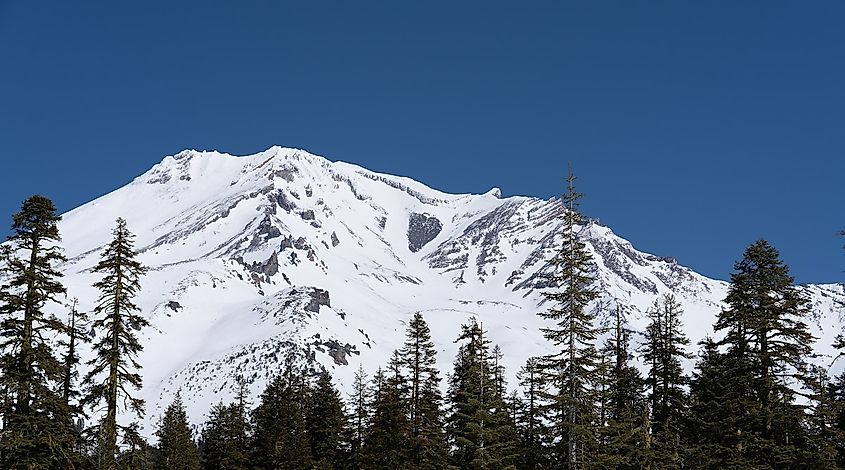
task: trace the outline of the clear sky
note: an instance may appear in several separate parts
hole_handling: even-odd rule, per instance
[[[63,212],[125,184],[163,158],[185,148],[214,149],[236,154],[254,153],[275,144],[303,148],[334,160],[351,161],[376,171],[408,176],[448,192],[484,192],[496,185],[505,193],[549,197],[561,193],[567,162],[572,162],[584,194],[584,209],[643,250],[676,259],[709,276],[725,279],[746,246],[762,236],[776,245],[800,282],[832,282],[845,280],[845,258],[837,231],[845,228],[845,8],[842,1],[747,1],[697,2],[663,1],[500,2],[148,1],[141,2],[0,0],[0,220],[7,220],[27,195],[40,192],[54,199]]]

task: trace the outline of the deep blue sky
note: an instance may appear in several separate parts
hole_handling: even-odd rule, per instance
[[[800,282],[831,282],[845,279],[845,258],[837,232],[845,226],[845,3],[838,1],[790,2],[558,2],[220,2],[0,1],[0,220],[7,218],[27,195],[38,192],[53,197],[63,212],[125,184],[164,157],[185,148],[214,149],[237,154],[253,153],[275,144],[297,147],[379,171],[409,176],[444,191],[481,193],[496,185],[505,193],[548,197],[561,192],[567,161],[574,165],[584,197],[584,209],[644,250],[676,258],[707,275],[725,279],[746,245],[763,236],[776,245]]]

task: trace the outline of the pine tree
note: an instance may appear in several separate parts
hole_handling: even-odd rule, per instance
[[[538,359],[533,357],[528,359],[517,375],[523,398],[517,414],[517,426],[520,437],[520,447],[522,451],[520,457],[518,467],[522,469],[531,470],[550,468],[548,450],[551,440],[547,426],[547,418],[540,404],[541,397],[546,393],[546,384],[539,370]]]
[[[386,373],[379,369],[373,379],[372,402],[370,406],[372,413],[362,451],[363,467],[369,469],[392,468],[397,469],[410,468],[411,427],[408,418],[408,409],[407,398],[409,394],[406,381],[401,372],[401,359],[395,350]]]
[[[308,397],[308,409],[306,410],[305,423],[314,468],[325,469],[340,468],[345,459],[346,449],[343,440],[343,433],[346,423],[343,405],[339,393],[332,383],[329,372],[323,371],[319,376]]]
[[[305,421],[307,388],[303,374],[294,367],[292,363],[288,363],[283,374],[279,375],[270,382],[262,394],[258,406],[252,411],[252,421],[254,428],[251,462],[254,468],[267,470],[274,469],[295,469],[311,467],[311,459]]]
[[[240,401],[226,405],[221,402],[210,409],[208,422],[202,432],[199,446],[202,468],[206,470],[245,470],[249,468],[249,454],[250,450],[249,429],[244,403]]]
[[[131,395],[132,390],[141,390],[142,379],[138,371],[141,367],[136,357],[143,348],[136,335],[136,330],[148,326],[148,321],[140,315],[133,299],[140,290],[140,278],[147,270],[135,259],[134,236],[128,229],[124,219],[118,217],[113,234],[113,239],[105,249],[93,271],[102,275],[102,279],[93,285],[101,292],[93,312],[95,316],[92,327],[98,337],[93,346],[96,356],[87,363],[92,368],[84,379],[89,386],[83,403],[92,407],[98,412],[105,412],[98,430],[101,468],[112,469],[116,467],[117,442],[121,430],[117,423],[118,404],[122,403],[138,418],[144,417],[143,400]]]
[[[70,412],[61,393],[56,391],[63,378],[64,367],[47,338],[67,334],[67,325],[56,317],[45,313],[44,308],[51,303],[57,303],[65,290],[59,280],[61,275],[54,266],[65,260],[58,245],[60,239],[57,223],[60,219],[52,202],[45,197],[36,195],[25,200],[20,211],[13,216],[12,234],[0,253],[3,263],[2,269],[7,281],[0,289],[0,347],[3,353],[0,357],[0,383],[7,397],[3,412],[4,428],[0,443],[4,467],[13,464],[22,468],[45,468],[49,466],[69,464],[74,458],[72,450],[75,442],[70,424]]]
[[[446,465],[447,452],[441,407],[442,399],[439,387],[440,380],[436,365],[436,353],[429,328],[420,313],[415,313],[408,326],[405,343],[400,351],[400,363],[408,373],[409,396],[408,407],[410,430],[410,464],[419,469],[433,469],[442,468]]]
[[[648,379],[652,416],[651,428],[653,433],[652,442],[654,457],[661,468],[680,468],[683,456],[680,451],[684,448],[681,442],[682,418],[685,414],[687,405],[686,387],[689,381],[684,373],[681,361],[693,357],[686,351],[689,341],[684,332],[681,317],[683,313],[680,305],[672,294],[668,294],[656,300],[648,313],[650,322],[646,329],[643,347],[643,359],[649,365]]]
[[[587,310],[588,304],[599,297],[599,293],[592,287],[595,278],[592,258],[577,230],[585,222],[578,208],[581,195],[575,191],[575,177],[570,170],[567,179],[567,193],[563,196],[562,227],[562,245],[560,250],[550,262],[555,269],[549,280],[555,291],[544,292],[545,299],[554,305],[548,310],[539,314],[543,318],[554,322],[554,327],[542,328],[543,335],[558,349],[557,353],[543,357],[540,365],[550,389],[544,396],[544,407],[548,414],[556,440],[552,449],[553,465],[572,470],[582,467],[593,459],[588,452],[594,448],[591,438],[594,434],[593,397],[592,386],[596,380],[597,356],[595,343],[598,331],[593,324],[593,315]]]
[[[156,462],[157,468],[165,468],[169,470],[200,470],[200,464],[198,451],[192,436],[184,406],[182,402],[181,396],[178,392],[173,402],[166,408],[156,433],[158,440],[158,450]]]

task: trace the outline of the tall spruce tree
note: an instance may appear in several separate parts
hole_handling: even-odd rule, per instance
[[[419,469],[436,469],[446,466],[447,451],[442,412],[441,408],[442,400],[439,386],[440,380],[436,364],[436,352],[429,328],[421,314],[417,311],[410,321],[407,329],[405,343],[399,352],[401,364],[407,372],[409,392],[408,407],[410,430],[410,464]]]
[[[308,389],[303,373],[293,366],[292,362],[288,362],[283,373],[274,378],[267,386],[260,398],[259,405],[252,411],[252,421],[254,428],[251,462],[254,468],[266,470],[310,468],[312,464],[305,421]]]
[[[562,246],[550,262],[554,270],[549,281],[554,290],[544,292],[545,299],[553,305],[548,310],[538,314],[543,318],[554,322],[554,326],[541,329],[544,335],[558,351],[542,358],[540,365],[549,387],[549,392],[544,394],[544,407],[550,419],[555,439],[552,449],[553,466],[575,470],[592,460],[590,453],[595,447],[592,441],[594,433],[594,399],[593,386],[596,380],[597,354],[595,343],[598,332],[593,323],[593,315],[588,309],[588,304],[599,297],[599,293],[592,287],[595,277],[592,257],[579,235],[579,227],[584,226],[584,219],[579,210],[579,200],[583,196],[575,191],[575,177],[571,170],[567,178],[567,191],[562,200]]]
[[[650,402],[652,414],[652,448],[654,461],[662,468],[681,468],[684,447],[681,441],[683,424],[682,419],[688,406],[686,388],[688,381],[683,369],[682,360],[693,358],[686,349],[690,342],[684,333],[681,317],[683,313],[680,305],[672,294],[667,294],[657,299],[647,313],[650,321],[646,328],[643,349],[643,358],[648,367],[648,383],[650,390]]]
[[[0,442],[3,467],[42,468],[72,464],[74,440],[71,424],[71,414],[61,393],[56,391],[63,378],[64,368],[48,338],[67,334],[67,324],[44,310],[49,304],[60,302],[59,296],[66,293],[55,265],[66,260],[58,245],[60,239],[57,223],[60,219],[52,202],[43,196],[35,195],[24,201],[20,211],[13,216],[12,235],[8,237],[8,243],[1,248],[2,269],[7,281],[0,289],[0,350],[4,351],[0,359],[0,383],[6,395],[3,413],[4,427]]]
[[[123,403],[138,419],[144,415],[144,400],[132,395],[132,391],[141,389],[142,379],[138,371],[141,367],[137,360],[137,355],[143,348],[137,338],[136,331],[149,325],[148,321],[140,315],[133,299],[140,290],[140,278],[147,270],[136,259],[134,249],[134,235],[128,230],[125,219],[118,218],[113,232],[113,239],[106,247],[93,271],[102,275],[102,279],[93,285],[101,292],[94,310],[93,329],[97,338],[93,346],[96,356],[87,363],[91,368],[84,380],[89,384],[84,403],[94,408],[96,412],[105,412],[97,430],[100,468],[111,469],[116,468],[117,445],[120,429],[117,423],[118,404]]]
[[[305,424],[313,466],[319,469],[327,469],[342,468],[342,464],[346,459],[347,449],[344,440],[344,431],[346,424],[346,418],[339,393],[332,383],[331,376],[327,371],[322,371],[318,377],[316,383],[312,386],[308,397]]]
[[[200,462],[197,447],[193,439],[187,418],[186,412],[181,398],[181,394],[177,393],[175,399],[165,410],[156,433],[158,440],[158,449],[155,467],[170,470],[200,470]]]

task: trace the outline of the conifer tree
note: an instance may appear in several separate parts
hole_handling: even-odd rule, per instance
[[[521,453],[518,467],[522,469],[531,470],[550,468],[547,450],[551,440],[547,426],[547,418],[540,404],[541,397],[546,393],[546,384],[539,370],[538,359],[533,357],[528,359],[517,375],[523,398],[517,414],[517,425],[520,438]]]
[[[585,222],[578,208],[582,195],[576,192],[574,184],[576,179],[570,170],[567,180],[567,193],[563,196],[562,229],[562,247],[550,262],[555,270],[548,281],[555,290],[544,292],[544,298],[553,304],[547,311],[539,313],[542,318],[553,321],[555,326],[541,329],[545,337],[559,352],[543,357],[540,365],[550,389],[544,396],[545,402],[543,406],[548,414],[556,440],[552,450],[553,461],[552,465],[573,470],[592,460],[589,449],[595,449],[591,440],[594,433],[594,399],[592,387],[596,379],[597,355],[595,345],[597,330],[593,324],[593,315],[587,310],[588,304],[600,296],[592,286],[595,279],[592,257],[583,241],[579,238],[579,227]]]
[[[156,463],[157,468],[172,470],[200,470],[200,462],[197,447],[193,439],[182,400],[178,392],[175,399],[165,410],[156,433],[158,440],[158,449]]]
[[[219,403],[210,409],[208,421],[201,434],[200,445],[201,462],[203,470],[245,470],[249,468],[249,454],[250,450],[249,429],[244,403],[240,401],[226,405]]]
[[[116,465],[118,435],[121,430],[117,423],[118,404],[123,403],[138,419],[144,415],[144,401],[131,393],[141,389],[142,379],[138,371],[141,367],[136,357],[143,348],[136,335],[136,330],[148,326],[148,321],[140,315],[133,299],[140,290],[140,277],[147,271],[135,257],[134,246],[134,236],[128,229],[124,219],[118,217],[113,234],[113,239],[105,249],[93,271],[102,275],[102,279],[93,285],[101,292],[93,312],[95,316],[92,326],[97,338],[93,346],[96,356],[87,363],[91,368],[84,381],[89,384],[84,403],[105,413],[98,430],[99,442],[98,446],[99,458],[103,469],[113,469]]]
[[[362,467],[363,463],[363,455],[362,451],[368,423],[370,418],[370,410],[369,406],[370,398],[367,376],[363,369],[360,365],[355,375],[352,387],[352,393],[349,397],[350,413],[347,419],[348,427],[349,455],[347,461],[347,467],[351,469],[358,469]]]
[[[272,380],[261,395],[259,403],[252,413],[252,421],[254,428],[251,462],[254,468],[266,470],[275,469],[295,469],[311,467],[311,459],[305,421],[307,388],[303,374],[289,362],[286,366],[285,372]]]
[[[117,462],[117,468],[123,470],[154,470],[156,461],[155,449],[149,445],[140,433],[138,423],[132,423],[124,429],[122,442],[123,448],[118,457]]]
[[[450,409],[447,421],[447,429],[451,448],[450,465],[460,468],[512,468],[517,458],[514,447],[516,436],[509,419],[507,405],[504,401],[505,392],[499,389],[492,354],[483,329],[473,317],[468,324],[462,325],[462,332],[456,342],[461,342],[449,385],[449,401]]]
[[[648,426],[645,422],[648,411],[643,395],[644,382],[637,368],[630,364],[630,330],[625,316],[621,307],[617,306],[611,333],[601,351],[605,363],[607,391],[601,395],[606,409],[601,413],[599,437],[604,441],[602,447],[598,449],[598,454],[604,454],[603,460],[617,469],[634,469],[645,468],[651,460],[651,451],[648,445]]]
[[[718,466],[790,468],[811,465],[802,449],[810,445],[805,406],[796,403],[796,393],[807,394],[807,360],[813,339],[803,318],[808,314],[807,301],[793,284],[793,280],[775,249],[762,239],[748,247],[742,260],[736,263],[726,301],[728,307],[720,313],[714,329],[724,335],[717,346],[706,345],[707,360],[702,364],[692,388],[695,407],[691,416],[699,429],[707,427],[713,432],[698,435],[698,456],[705,455]],[[707,410],[701,405],[708,401],[714,406]]]
[[[370,406],[372,413],[362,451],[363,468],[373,469],[386,468],[411,468],[409,455],[411,430],[407,412],[408,406],[407,401],[408,393],[406,381],[401,372],[401,359],[395,350],[386,372],[379,369],[373,379],[372,402]]]
[[[656,461],[663,468],[680,468],[683,457],[680,452],[683,448],[681,441],[682,421],[687,405],[686,387],[689,381],[684,373],[681,361],[693,357],[686,351],[689,341],[684,332],[681,317],[683,313],[680,305],[671,293],[656,299],[648,314],[650,322],[646,329],[643,347],[643,359],[649,367],[648,378],[652,416],[652,444]]]
[[[405,343],[399,352],[401,364],[407,372],[409,390],[408,405],[410,432],[410,464],[419,469],[432,469],[443,468],[446,464],[447,452],[441,407],[442,399],[439,387],[440,380],[436,365],[436,353],[429,328],[421,314],[415,313],[408,326]]]
[[[324,469],[338,468],[345,459],[346,450],[343,433],[346,424],[343,406],[339,393],[332,383],[329,372],[323,371],[319,376],[308,397],[308,407],[305,418],[306,431],[308,438],[312,461],[315,468]]]
[[[8,243],[1,248],[2,269],[7,281],[0,289],[0,350],[4,351],[0,359],[0,383],[7,397],[3,412],[4,429],[0,441],[4,466],[13,465],[23,468],[45,468],[58,465],[68,465],[74,459],[72,448],[75,442],[70,425],[70,412],[61,393],[56,391],[63,378],[64,367],[47,338],[67,334],[66,324],[44,310],[49,303],[59,303],[59,296],[66,293],[55,265],[66,260],[57,244],[60,240],[57,223],[60,219],[52,202],[43,196],[35,195],[24,201],[20,211],[13,216],[12,235],[8,237]]]

